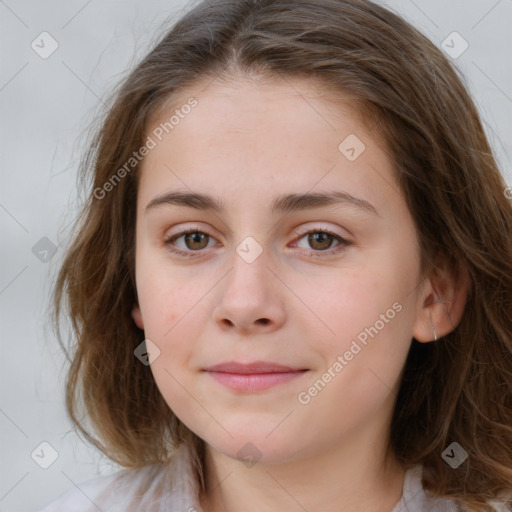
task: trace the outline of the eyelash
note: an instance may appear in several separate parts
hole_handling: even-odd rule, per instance
[[[314,257],[321,257],[325,255],[328,256],[338,252],[342,249],[353,244],[349,241],[335,233],[327,229],[313,229],[308,231],[301,233],[297,241],[301,239],[305,236],[312,233],[316,234],[320,233],[329,235],[335,238],[340,243],[333,249],[323,250],[312,250],[308,251],[308,255]],[[173,235],[165,240],[164,243],[172,253],[188,258],[199,257],[204,250],[192,251],[185,251],[175,248],[172,243],[176,240],[187,234],[196,233],[204,234],[208,236],[211,236],[199,229],[192,227]]]

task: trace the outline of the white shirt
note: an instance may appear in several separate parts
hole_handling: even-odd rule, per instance
[[[182,444],[173,455],[169,463],[161,465],[153,464],[140,469],[125,469],[114,474],[89,480],[69,490],[38,512],[203,512],[199,504],[199,483],[193,469],[190,452],[187,446]],[[421,484],[422,465],[416,465],[405,473],[402,497],[393,510],[384,512],[457,512],[461,510],[453,500],[438,498],[426,494]],[[494,502],[490,502],[496,511],[506,511],[505,507]]]

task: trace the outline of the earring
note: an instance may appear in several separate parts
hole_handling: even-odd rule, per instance
[[[437,341],[438,339],[437,332],[432,322],[432,318],[431,313],[430,311],[430,316],[431,324],[434,334],[434,341]]]

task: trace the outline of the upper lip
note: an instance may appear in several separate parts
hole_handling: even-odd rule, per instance
[[[238,362],[232,361],[218,364],[204,369],[206,371],[213,371],[231,373],[244,374],[267,373],[280,373],[306,370],[306,368],[296,367],[292,367],[271,362],[259,361],[244,364]]]

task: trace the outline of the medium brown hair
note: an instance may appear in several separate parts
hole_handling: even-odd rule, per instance
[[[148,120],[161,111],[171,98],[199,80],[220,76],[228,78],[236,72],[272,77],[315,79],[327,90],[351,97],[360,111],[374,120],[394,166],[398,183],[416,227],[420,246],[422,277],[427,278],[440,261],[449,262],[454,272],[469,275],[471,285],[463,317],[457,328],[436,342],[422,343],[412,339],[393,416],[391,448],[406,469],[420,462],[424,468],[423,486],[438,495],[455,498],[470,511],[492,510],[486,501],[508,496],[512,483],[512,207],[505,195],[506,184],[498,169],[475,106],[464,85],[463,77],[432,42],[396,14],[367,0],[218,0],[201,2],[182,17],[119,86],[80,166],[89,193],[55,285],[54,311],[60,343],[58,324],[65,303],[75,336],[66,383],[66,407],[73,422],[83,435],[116,463],[133,468],[168,460],[174,448],[184,441],[201,450],[201,441],[170,410],[157,388],[150,369],[133,356],[145,335],[131,320],[131,306],[137,301],[134,259],[138,164],[100,199],[97,193],[146,141]],[[440,456],[451,442],[460,443],[469,458],[455,471]],[[92,425],[87,427],[81,417],[82,410]]]

